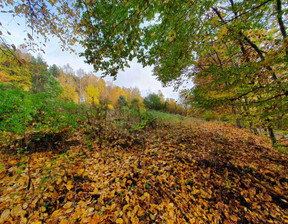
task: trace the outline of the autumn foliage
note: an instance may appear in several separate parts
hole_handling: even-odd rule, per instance
[[[288,72],[287,2],[280,0],[219,0],[207,1],[177,0],[149,1],[145,0],[101,1],[80,0],[74,1],[35,0],[23,1],[3,0],[0,5],[1,13],[23,17],[27,36],[19,49],[9,42],[10,32],[0,21],[0,223],[58,223],[62,224],[79,223],[132,223],[242,223],[288,223],[288,159],[287,155],[288,103]],[[61,67],[47,64],[41,55],[34,57],[27,50],[46,52],[42,49],[51,35],[58,38],[62,50],[74,51],[73,44],[81,44],[84,49],[80,56],[98,72],[105,76],[117,77],[118,72],[130,66],[132,59],[145,66],[153,66],[153,74],[165,85],[173,84],[176,89],[186,81],[193,82],[193,88],[184,88],[178,101],[164,97],[161,91],[143,96],[137,87],[120,87],[80,68],[75,72],[69,64]]]
[[[84,138],[83,132],[76,132],[71,140],[80,140],[77,146],[71,146],[67,152],[60,154],[53,152],[36,153],[28,156],[14,156],[1,154],[1,201],[0,208],[2,212],[0,220],[7,223],[23,222],[36,223],[40,222],[57,223],[207,223],[282,223],[287,221],[287,208],[288,204],[287,191],[287,173],[288,157],[275,151],[265,139],[251,135],[244,131],[229,125],[186,120],[186,125],[168,126],[148,130],[137,134],[132,132],[126,135],[115,129],[110,132],[101,148],[98,143]]]

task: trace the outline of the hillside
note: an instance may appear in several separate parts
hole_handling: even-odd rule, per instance
[[[288,0],[215,0],[211,1],[179,0],[151,1],[147,0],[97,1],[34,0],[24,1],[2,0],[0,15],[0,224],[50,223],[55,224],[92,223],[134,224],[159,223],[215,223],[219,224],[288,223],[288,18]]]
[[[85,140],[83,131],[78,132],[69,140],[74,142],[67,151],[37,152],[25,155],[10,155],[1,153],[0,162],[1,167],[0,176],[0,208],[1,213],[0,223],[159,223],[286,223],[288,219],[288,157],[272,148],[269,139],[255,136],[244,130],[225,123],[207,122],[192,119],[184,123],[159,125],[158,127],[128,132],[111,127],[100,147],[99,141]]]

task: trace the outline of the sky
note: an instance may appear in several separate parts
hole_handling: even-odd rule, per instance
[[[163,87],[160,81],[157,80],[155,76],[152,75],[152,71],[153,67],[148,67],[143,68],[143,66],[135,61],[131,61],[130,64],[130,68],[126,68],[124,72],[119,72],[117,78],[114,82],[112,77],[107,77],[103,78],[107,81],[113,81],[114,84],[119,86],[128,88],[131,87],[138,87],[143,97],[147,96],[150,93],[158,93],[159,89],[163,93],[165,98],[172,98],[177,100],[179,96],[178,92],[173,90],[175,89],[172,86],[168,87]],[[40,52],[44,60],[50,65],[56,64],[58,66],[63,66],[69,63],[72,68],[76,71],[81,68],[87,73],[93,72],[93,66],[88,64],[84,63],[84,57],[80,57],[76,54],[67,52],[61,50],[59,42],[57,38],[49,37],[50,41],[46,43],[46,47],[42,47],[46,54]],[[17,47],[24,42],[24,37],[27,37],[26,29],[25,24],[25,19],[17,17],[13,18],[9,13],[0,13],[0,21],[2,25],[0,28],[0,31],[2,31],[2,35],[9,44],[13,44]],[[83,51],[83,49],[80,45],[76,47],[76,52],[79,53]],[[39,52],[30,52],[33,56],[37,56]],[[101,73],[93,73],[100,78]],[[12,34],[8,35],[7,31],[8,31]],[[191,86],[191,82],[188,86]]]

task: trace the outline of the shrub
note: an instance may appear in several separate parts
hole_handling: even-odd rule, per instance
[[[41,131],[46,133],[50,132],[51,133],[59,131],[65,128],[77,128],[80,121],[84,120],[83,110],[82,105],[78,105],[72,102],[68,103],[51,95],[42,93],[32,94],[28,92],[5,85],[0,85],[0,136],[5,143],[11,141],[16,136],[25,137],[27,134]],[[5,140],[3,138],[5,134]]]
[[[203,114],[202,117],[204,119],[207,121],[216,120],[219,118],[217,113],[215,112],[206,110]]]

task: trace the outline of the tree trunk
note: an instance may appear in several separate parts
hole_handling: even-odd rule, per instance
[[[282,8],[282,4],[281,0],[276,0],[277,19],[278,21],[279,26],[284,42],[285,45],[284,45],[286,49],[285,48],[286,52],[286,57],[288,60],[288,56],[287,39],[286,40],[287,35],[286,28],[282,17],[283,13]]]
[[[236,124],[238,128],[242,128],[241,121],[238,117],[236,120]],[[232,104],[232,111],[234,115],[237,115],[237,112],[234,106]]]
[[[256,135],[260,135],[259,134],[258,130],[254,127],[253,122],[249,122],[249,125],[250,131]]]
[[[270,126],[268,128],[268,132],[271,140],[272,142],[273,148],[275,146],[277,142],[274,132],[273,128]]]

